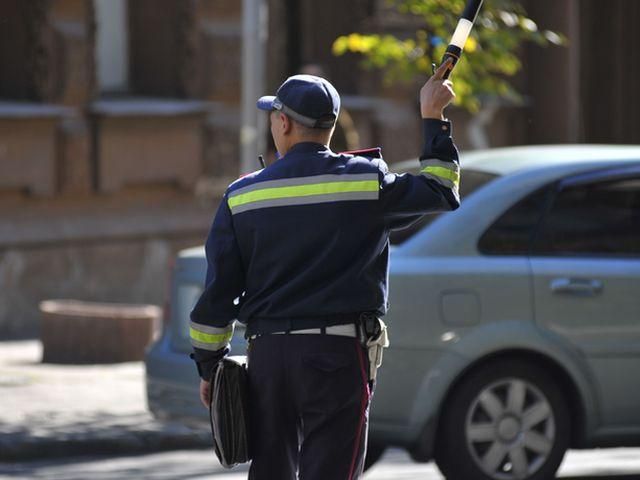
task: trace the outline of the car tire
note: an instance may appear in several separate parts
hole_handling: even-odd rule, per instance
[[[452,391],[443,410],[435,452],[436,463],[448,480],[540,480],[553,478],[569,445],[571,427],[568,408],[560,384],[544,369],[530,362],[520,360],[502,359],[482,366],[468,374]]]
[[[384,445],[374,443],[370,443],[367,447],[364,466],[364,471],[366,471],[372,467],[376,463],[380,460],[386,449],[386,446]]]

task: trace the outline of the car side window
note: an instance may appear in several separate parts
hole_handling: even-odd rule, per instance
[[[548,185],[537,190],[518,202],[504,213],[501,217],[490,226],[481,237],[478,243],[478,248],[481,253],[487,255],[528,255],[535,230],[546,206],[548,197],[554,186]]]
[[[640,177],[628,178],[596,182],[568,187],[559,191],[551,207],[542,222],[533,247],[533,255],[559,256],[640,256]]]

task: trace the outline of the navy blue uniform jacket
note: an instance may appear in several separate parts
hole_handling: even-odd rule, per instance
[[[389,231],[407,226],[424,214],[452,210],[459,206],[459,167],[457,150],[452,140],[450,123],[429,119],[423,121],[425,143],[420,159],[421,171],[419,175],[390,173],[384,161],[377,155],[364,156],[334,153],[324,145],[313,143],[298,143],[280,159],[266,168],[237,180],[229,186],[219,207],[205,246],[208,267],[204,291],[191,313],[190,336],[201,377],[208,379],[213,365],[227,353],[235,319],[247,325],[248,334],[253,334],[310,328],[346,323],[345,319],[360,312],[386,313],[388,292]]]

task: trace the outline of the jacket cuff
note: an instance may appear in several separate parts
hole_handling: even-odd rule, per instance
[[[434,141],[437,137],[451,138],[452,134],[452,126],[451,122],[428,118],[422,120],[423,137],[424,139],[423,150],[421,158],[432,156],[432,152]]]
[[[222,350],[215,355],[211,355],[204,359],[200,358],[196,353],[192,353],[188,356],[195,362],[198,373],[201,379],[207,381],[211,381],[213,376],[214,370],[217,364],[228,354],[229,350],[228,348]]]
[[[425,141],[428,141],[439,135],[452,136],[452,123],[447,120],[442,121],[437,119],[427,118],[426,119],[422,119],[423,123],[423,130]]]

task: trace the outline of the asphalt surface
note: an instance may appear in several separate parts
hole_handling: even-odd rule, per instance
[[[196,429],[179,424],[158,422],[147,411],[144,384],[144,368],[141,362],[106,365],[49,365],[40,363],[41,347],[38,341],[0,342],[0,471],[0,479],[94,480],[141,479],[157,480],[182,479],[240,480],[246,478],[246,465],[230,471],[222,468],[209,447],[209,433],[206,428]],[[569,451],[557,478],[569,480],[640,480],[640,448]],[[384,456],[365,476],[366,480],[443,480],[434,463],[416,464],[401,450],[389,449]]]
[[[41,458],[91,454],[124,454],[207,447],[210,443],[207,427],[196,429],[177,423],[156,421],[147,410],[144,383],[144,367],[142,362],[136,362],[106,365],[58,365],[41,363],[41,346],[39,341],[0,342],[0,449],[0,462],[28,460]]]
[[[159,480],[181,479],[196,480],[246,480],[248,467],[244,466],[229,470],[223,469],[210,451],[190,450],[192,451],[176,451],[124,457],[88,457],[30,462],[8,465],[0,464],[0,480],[88,480],[111,480],[132,479]],[[640,480],[640,449],[609,449],[605,450],[573,451],[568,453],[557,477],[562,480]],[[365,480],[444,480],[433,463],[425,464],[414,463],[403,451],[392,449],[364,476]]]

